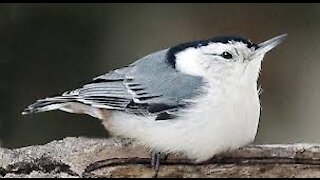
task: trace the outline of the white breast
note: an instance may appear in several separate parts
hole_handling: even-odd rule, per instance
[[[111,121],[112,127],[112,132],[117,135],[121,135],[127,137],[134,138],[153,149],[164,152],[183,152],[191,158],[201,161],[210,158],[216,154],[225,151],[241,147],[253,141],[256,135],[260,112],[260,106],[257,89],[255,84],[249,86],[239,82],[230,87],[228,84],[210,84],[213,86],[222,88],[209,88],[207,94],[199,99],[193,107],[187,110],[186,115],[173,120],[154,121],[154,117],[146,117],[129,115],[125,113],[117,112],[113,112]]]

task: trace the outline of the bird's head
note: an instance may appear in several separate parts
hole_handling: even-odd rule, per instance
[[[181,72],[197,76],[201,76],[207,78],[218,77],[216,76],[230,77],[235,79],[249,78],[256,80],[258,78],[259,72],[264,55],[283,41],[287,35],[285,34],[273,38],[262,43],[256,44],[245,38],[233,36],[222,36],[206,40],[184,43],[174,47],[170,48],[167,55],[168,61],[174,68]]]

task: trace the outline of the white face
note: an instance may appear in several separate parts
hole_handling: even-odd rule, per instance
[[[197,76],[201,76],[209,80],[214,79],[230,79],[241,82],[245,81],[248,82],[257,81],[259,73],[261,66],[261,62],[265,54],[279,44],[285,39],[287,35],[283,33],[283,35],[278,36],[259,44],[256,49],[253,47],[249,48],[245,43],[236,41],[230,41],[227,43],[222,43],[212,42],[205,46],[197,47],[191,47],[184,50],[175,54],[176,59],[175,60],[177,70],[188,74]]]
[[[176,68],[180,71],[188,74],[205,77],[206,78],[218,78],[215,76],[231,76],[235,78],[241,78],[248,73],[252,74],[254,76],[252,73],[257,74],[257,76],[260,69],[261,62],[263,58],[264,54],[253,56],[255,51],[254,47],[248,49],[247,45],[241,42],[230,41],[230,42],[226,44],[222,43],[211,43],[206,46],[195,48],[194,47],[188,48],[176,54]]]

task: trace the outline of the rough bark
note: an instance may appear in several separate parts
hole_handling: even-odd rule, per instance
[[[0,177],[153,177],[154,171],[150,166],[150,154],[144,147],[134,142],[127,139],[114,138],[106,139],[72,138],[65,138],[65,139],[48,143],[44,145],[26,147],[12,150],[4,148],[0,148]],[[253,145],[249,146],[217,156],[209,161],[198,163],[193,162],[180,155],[170,155],[162,161],[158,177],[320,177],[320,145],[312,144],[290,144],[286,145]]]

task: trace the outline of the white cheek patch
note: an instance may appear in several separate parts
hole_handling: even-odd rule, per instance
[[[204,59],[200,57],[202,57],[202,56],[201,52],[195,48],[189,48],[185,50],[176,54],[176,69],[182,72],[192,75],[199,76],[203,76],[204,74],[204,70],[203,63]]]
[[[201,47],[196,47],[198,48],[192,47],[188,48],[180,52],[175,55],[176,59],[176,68],[178,71],[197,76],[204,76],[209,73],[209,74],[214,70],[218,70],[224,67],[228,68],[233,65],[235,65],[239,62],[243,63],[245,57],[248,57],[252,53],[250,49],[247,48],[247,45],[240,42],[232,42],[227,44],[219,43],[209,43],[208,45]],[[223,59],[220,55],[226,51],[231,53],[233,57],[232,59]]]

